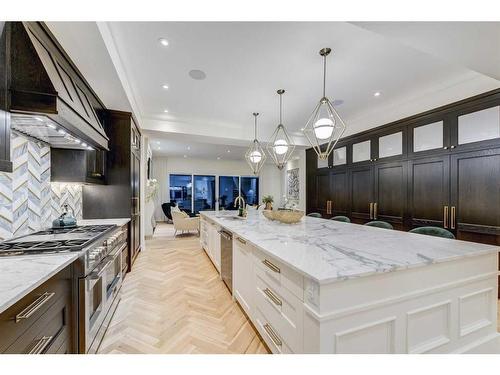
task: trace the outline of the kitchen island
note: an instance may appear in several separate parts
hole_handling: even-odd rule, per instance
[[[274,353],[437,353],[494,352],[498,349],[497,308],[498,247],[389,230],[308,217],[304,217],[299,223],[290,225],[270,221],[256,211],[250,211],[246,220],[234,218],[234,212],[212,212],[201,212],[202,226],[201,244],[206,249],[205,227],[223,228],[233,234],[232,283],[234,296]]]

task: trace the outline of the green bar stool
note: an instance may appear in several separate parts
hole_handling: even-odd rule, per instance
[[[394,229],[392,225],[389,223],[382,221],[371,221],[363,225],[374,227],[386,229]]]
[[[307,216],[312,217],[318,218],[322,218],[322,215],[319,213],[314,212],[312,213],[307,214]]]
[[[348,217],[339,215],[340,216],[335,216],[330,219],[331,220],[347,223],[351,223],[350,219]]]
[[[455,239],[455,236],[449,231],[443,228],[437,227],[427,226],[423,226],[425,227],[421,227],[415,228],[409,231],[409,233],[414,233],[427,235],[445,238],[451,239]]]

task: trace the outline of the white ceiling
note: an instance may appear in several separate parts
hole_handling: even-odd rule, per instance
[[[284,123],[296,137],[296,143],[306,145],[300,131],[321,94],[322,61],[317,51],[326,45],[334,50],[328,61],[327,95],[345,102],[337,108],[347,125],[347,134],[351,134],[482,92],[499,87],[499,23],[413,23],[277,22],[227,22],[109,22],[90,27],[91,32],[83,30],[81,24],[49,24],[106,105],[110,107],[127,105],[133,109],[143,129],[156,141],[166,140],[162,154],[177,153],[193,141],[206,146],[198,148],[213,158],[220,144],[244,147],[253,137],[253,111],[260,112],[259,134],[261,139],[269,138],[278,120],[278,98],[275,89],[284,88]],[[194,80],[187,74],[192,68],[206,72],[206,80]],[[163,36],[170,44],[165,48],[157,42]],[[372,95],[377,91],[383,93],[378,98]],[[162,88],[163,83],[169,85],[168,91]]]

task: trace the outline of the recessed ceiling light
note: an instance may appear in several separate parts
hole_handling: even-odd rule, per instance
[[[169,111],[166,109],[164,109],[164,113],[168,113]]]
[[[163,85],[162,86],[163,89],[167,89],[170,87],[166,84],[165,84]]]
[[[222,158],[219,156],[218,155],[217,160],[220,160]]]
[[[83,142],[81,144],[83,147],[87,147],[87,144],[84,142]]]
[[[189,73],[188,73],[191,78],[197,80],[203,80],[207,77],[206,76],[205,72],[204,72],[200,70],[194,69],[195,70],[190,70]]]
[[[189,146],[187,146],[187,150],[190,150],[192,148]]]
[[[302,131],[304,131],[304,128],[299,129]]]
[[[183,155],[184,158],[187,158],[187,155]]]
[[[160,44],[164,46],[168,46],[169,44],[168,40],[164,38],[160,38],[159,41]]]
[[[156,141],[157,144],[160,144],[160,141]]]
[[[379,91],[375,92],[373,95],[376,97],[379,97],[381,94],[381,92],[377,92]]]
[[[87,146],[88,151],[89,150],[93,150],[93,148],[91,146]]]
[[[80,144],[81,142],[81,140],[77,139],[73,140],[76,142],[74,143]]]
[[[59,128],[58,133],[63,135],[66,134],[66,131],[62,129],[60,129]]]
[[[230,153],[232,151],[228,149],[227,152],[228,153]]]

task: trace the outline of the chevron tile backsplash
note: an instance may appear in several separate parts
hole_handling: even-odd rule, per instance
[[[61,212],[61,206],[67,204],[78,220],[82,218],[82,186],[78,184],[50,182],[50,147],[42,142],[37,142],[17,134],[11,134],[11,153],[13,165],[13,173],[0,173],[0,240],[27,234],[51,225],[52,220],[59,216]]]

